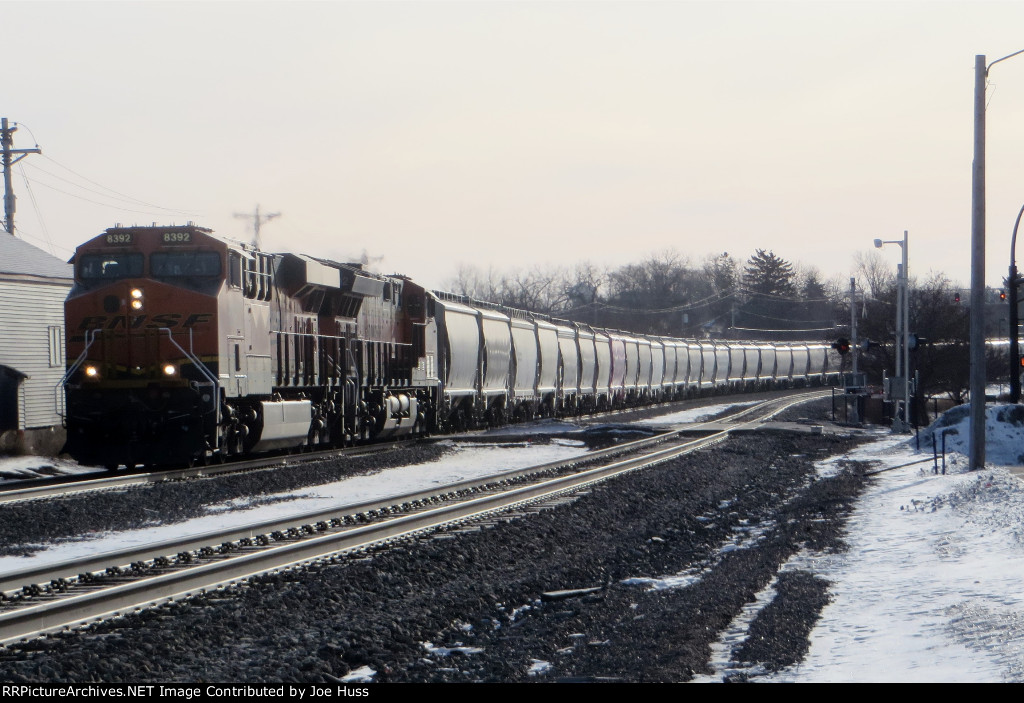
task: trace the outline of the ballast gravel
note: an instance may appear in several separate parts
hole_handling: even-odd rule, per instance
[[[799,551],[842,550],[842,525],[867,478],[853,463],[830,479],[815,476],[814,462],[850,450],[858,438],[831,434],[783,435],[773,433],[732,438],[724,444],[601,484],[567,502],[518,514],[483,526],[446,532],[337,563],[256,578],[245,584],[0,651],[0,680],[7,682],[340,682],[354,672],[378,682],[687,681],[700,674],[740,682],[799,661],[806,651],[808,635],[828,599],[828,584],[808,573],[778,570]],[[733,649],[727,667],[713,660],[713,646],[755,596],[774,583],[776,596],[750,623],[748,637]],[[200,482],[151,497],[144,491],[130,492],[140,503],[175,514],[197,498]],[[94,513],[126,509],[122,503],[98,509],[93,502],[63,502],[64,521],[72,525],[104,521]],[[7,548],[45,536],[26,527],[23,533],[3,536]]]

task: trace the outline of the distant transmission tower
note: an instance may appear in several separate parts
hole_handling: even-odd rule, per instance
[[[238,218],[251,219],[253,223],[254,236],[252,242],[253,246],[258,250],[260,247],[260,232],[262,224],[276,218],[281,216],[281,213],[273,213],[261,215],[259,205],[257,205],[253,214],[241,213],[234,213],[234,217]]]

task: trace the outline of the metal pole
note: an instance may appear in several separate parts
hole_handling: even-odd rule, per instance
[[[1015,404],[1020,402],[1021,392],[1020,376],[1021,370],[1019,359],[1019,323],[1018,276],[1015,258],[1015,248],[1018,229],[1021,219],[1024,214],[1023,206],[1017,216],[1011,241],[1010,262],[1008,281],[1009,297],[1009,362],[1010,402]]]
[[[858,389],[860,386],[858,372],[858,340],[856,318],[856,285],[855,278],[851,276],[850,283],[850,301],[851,323],[852,370],[853,383],[848,385],[852,385]],[[859,405],[859,389],[854,393],[853,404],[852,423],[860,423]],[[847,396],[847,403],[850,401]]]
[[[974,155],[972,173],[972,248],[970,322],[970,400],[969,465],[971,470],[982,469],[985,463],[985,379],[986,375],[984,345],[985,221],[985,82],[987,74],[984,55],[976,55],[975,68],[974,113]]]
[[[855,380],[858,373],[858,343],[856,319],[856,307],[855,303],[856,287],[855,277],[850,277],[850,301],[851,323],[852,370]]]
[[[908,232],[905,229],[902,248],[903,292],[903,326],[902,333],[903,343],[904,401],[904,430],[910,430],[910,399],[909,390],[910,386],[909,359],[909,297],[908,252]]]
[[[906,249],[905,241],[902,245],[903,252],[902,261],[898,266],[897,284],[898,282],[897,318],[896,333],[897,337],[896,358],[896,379],[902,379],[902,397],[897,396],[894,406],[894,416],[892,426],[894,432],[904,432],[908,430],[907,401],[907,379],[909,372],[907,361],[907,305],[906,264]],[[902,407],[902,417],[900,412]]]

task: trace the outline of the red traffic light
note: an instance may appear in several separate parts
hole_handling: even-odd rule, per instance
[[[961,299],[960,296],[959,292],[956,292],[954,296],[954,302],[959,303]]]
[[[1001,289],[999,296],[1001,301],[1002,300],[1006,300],[1007,296],[1005,291]]]

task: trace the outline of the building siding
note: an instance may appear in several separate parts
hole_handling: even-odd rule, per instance
[[[64,303],[73,282],[11,280],[0,277],[0,365],[8,366],[28,376],[21,384],[19,396],[19,429],[43,428],[62,424],[59,410],[63,409],[63,392],[57,388],[65,370],[63,343],[57,350],[51,349],[51,341],[63,341]],[[58,327],[60,332],[51,331],[52,327]]]

